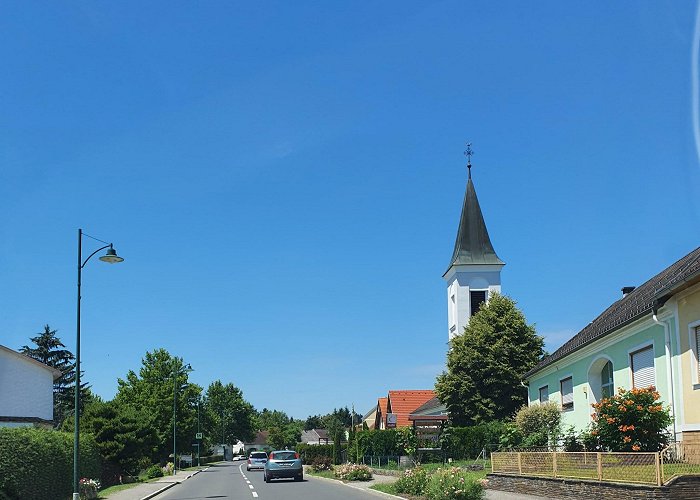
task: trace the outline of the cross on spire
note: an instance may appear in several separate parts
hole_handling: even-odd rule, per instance
[[[471,157],[474,153],[472,149],[471,148],[471,143],[466,143],[466,145],[467,149],[464,151],[464,155],[468,158],[467,169],[468,167],[468,178],[471,179]]]

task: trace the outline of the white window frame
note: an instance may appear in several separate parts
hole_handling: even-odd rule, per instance
[[[549,391],[548,384],[547,384],[540,386],[538,389],[538,402],[540,403],[544,403],[549,401],[549,395],[550,397]],[[541,391],[545,388],[547,389],[547,397],[545,401],[542,401],[542,395]]]
[[[652,353],[652,365],[654,373],[654,385],[658,390],[657,381],[656,352],[655,346],[653,340],[649,340],[632,348],[628,350],[628,360],[629,372],[630,388],[635,388],[632,355],[644,350],[651,347]]]
[[[601,401],[604,397],[603,392],[603,388],[610,385],[610,393],[609,398],[615,395],[614,371],[614,366],[612,360],[608,359],[601,369],[600,374],[601,381],[600,385]],[[610,384],[603,384],[602,373],[603,369],[610,364]]]
[[[559,379],[559,383],[560,403],[562,411],[565,412],[573,411],[575,407],[574,401],[574,397],[575,387],[573,381],[573,374],[565,376]],[[567,380],[571,380],[571,407],[564,407],[564,394],[562,390],[562,382]]]
[[[697,320],[688,324],[688,333],[689,345],[691,354],[690,358],[691,376],[691,380],[693,385],[693,389],[698,390],[700,389],[700,354],[698,351],[698,340],[697,336],[700,335],[699,328],[700,330],[700,320]]]

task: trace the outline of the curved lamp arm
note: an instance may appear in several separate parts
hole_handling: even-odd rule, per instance
[[[112,248],[114,244],[108,244],[96,250],[87,257],[81,265],[81,270],[85,266],[92,256],[93,256],[97,253],[107,248]]]

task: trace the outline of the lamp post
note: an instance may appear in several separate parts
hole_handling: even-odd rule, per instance
[[[103,250],[107,249],[106,255],[99,257],[100,260],[111,264],[123,262],[123,258],[118,256],[113,247],[113,243],[108,243],[83,233],[82,229],[78,229],[78,261],[77,300],[76,355],[75,376],[74,417],[75,422],[74,429],[74,440],[73,495],[73,500],[79,500],[79,432],[80,406],[80,376],[81,372],[80,361],[81,307],[81,291],[82,269],[95,254]],[[82,239],[83,235],[105,244],[105,245],[91,253],[83,262],[82,257]]]
[[[176,406],[177,390],[178,386],[177,381],[177,376],[180,371],[177,367],[177,362],[176,359],[174,363],[173,374],[174,387],[173,410],[173,475],[175,475],[177,469],[176,450]],[[188,364],[180,368],[184,373],[193,371],[190,364]]]

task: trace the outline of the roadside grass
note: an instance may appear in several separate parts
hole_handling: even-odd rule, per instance
[[[314,476],[322,477],[330,479],[334,479],[339,480],[335,476],[333,471],[315,471],[310,467],[305,470],[305,473]]]
[[[148,478],[144,475],[139,475],[137,482],[115,485],[99,490],[97,500],[104,500],[108,498],[108,496],[118,492],[130,489],[145,483],[156,482],[164,477]],[[184,471],[197,471],[206,468],[206,466],[195,466],[178,470]]]

